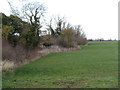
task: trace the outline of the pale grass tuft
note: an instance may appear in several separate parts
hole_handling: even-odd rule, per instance
[[[8,68],[13,68],[15,65],[13,61],[3,61],[1,62],[2,64],[2,69],[5,70],[10,69]]]

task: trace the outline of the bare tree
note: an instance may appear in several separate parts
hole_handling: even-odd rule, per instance
[[[49,34],[51,34],[53,37],[55,35],[55,31],[52,26],[52,20],[51,18],[49,24],[47,24],[48,29],[47,27],[46,29],[48,30]]]
[[[24,4],[22,8],[23,17],[29,21],[32,25],[40,23],[38,24],[41,24],[41,21],[40,21],[44,15],[46,9],[45,8],[43,5],[44,4],[40,4],[37,2],[31,2],[33,3],[30,2],[25,4]]]
[[[42,4],[38,2],[30,2],[27,0],[17,0],[20,2],[20,6],[15,7],[12,2],[13,1],[7,0],[9,4],[13,15],[17,16],[26,21],[27,21],[32,25],[34,25],[39,24],[39,28],[43,27],[42,26],[41,23],[42,25],[42,20],[44,20],[42,17],[44,16],[46,9],[46,7]]]
[[[50,23],[46,26],[48,26],[47,30],[50,31],[51,35],[54,35],[52,36],[56,35],[60,35],[62,30],[66,27],[65,17],[64,19],[64,17],[56,16],[58,17],[54,17],[50,19]]]
[[[65,20],[64,22],[65,18],[63,17],[58,16],[57,18],[54,18],[56,22],[57,26],[55,30],[58,35],[60,35],[63,28],[65,28]]]

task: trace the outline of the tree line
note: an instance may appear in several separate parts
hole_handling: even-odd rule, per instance
[[[52,22],[50,22],[47,26],[46,31],[47,29],[48,34],[44,36],[40,36],[40,35],[42,31],[40,29],[39,25],[36,23],[34,26],[33,23],[26,22],[22,20],[22,19],[18,17],[13,15],[7,16],[5,14],[1,13],[2,19],[2,33],[3,39],[10,41],[8,42],[14,47],[18,45],[18,44],[22,44],[23,45],[27,47],[25,48],[33,48],[37,47],[39,43],[42,43],[47,46],[47,44],[50,45],[58,44],[59,45],[67,47],[71,47],[73,46],[72,43],[80,45],[82,44],[86,44],[87,43],[86,39],[87,40],[85,35],[83,31],[82,30],[80,25],[74,26],[70,25],[69,23],[65,23],[63,20],[58,18],[56,23],[56,27],[54,28],[53,29]],[[64,45],[61,44],[64,43]],[[66,42],[66,46],[65,44]]]
[[[56,44],[60,45],[64,47],[74,47],[75,43],[77,45],[86,44],[87,42],[87,40],[85,34],[82,30],[80,25],[72,26],[71,24],[67,23],[63,17],[59,17],[59,16],[54,18],[54,19],[49,20],[50,22],[45,26],[47,27],[46,29],[49,34],[45,36],[40,36],[40,35],[42,31],[41,28],[44,26],[42,25],[44,18],[44,13],[46,12],[46,8],[44,5],[37,2],[24,2],[26,3],[22,5],[22,11],[14,10],[16,9],[11,8],[13,15],[7,16],[5,14],[1,13],[2,19],[2,34],[3,38],[9,41],[12,45],[14,47],[19,44],[25,45],[27,49],[33,48],[37,47],[40,43],[43,43],[43,45],[52,45]],[[9,1],[10,6],[12,7],[12,6]]]
[[[67,22],[66,22],[64,17],[60,17],[60,16],[52,18],[49,20],[45,20],[48,19],[44,17],[44,16],[46,12],[46,8],[44,5],[37,2],[25,2],[25,4],[23,4],[20,10],[16,9],[13,8],[11,3],[9,1],[9,5],[11,6],[12,13],[10,16],[6,16],[4,13],[0,13],[0,18],[2,18],[2,39],[8,41],[13,48],[15,48],[18,46],[22,46],[28,52],[35,49],[41,45],[45,46],[43,47],[48,47],[56,45],[61,47],[68,48],[75,47],[79,45],[83,45],[87,44],[87,40],[86,36],[81,27],[81,25],[76,25],[74,26]],[[41,35],[43,26],[47,28],[44,29],[48,32],[46,35]],[[22,51],[21,52],[17,52],[21,50],[19,49],[16,50],[17,53],[21,53]],[[47,21],[50,21],[46,23],[46,25],[43,23]],[[6,54],[7,52],[3,53]],[[18,59],[18,56],[17,57]]]

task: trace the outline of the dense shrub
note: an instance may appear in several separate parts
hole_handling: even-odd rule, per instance
[[[54,44],[53,43],[51,40],[52,40],[52,36],[50,35],[46,35],[41,37],[41,43],[46,47],[48,47]]]
[[[81,35],[77,36],[75,36],[75,40],[78,45],[86,45],[88,42],[85,36]]]
[[[43,36],[43,43],[44,41],[43,45],[47,46],[56,45],[63,47],[69,48],[70,47],[76,47],[78,45],[83,45],[87,44],[87,40],[85,35],[83,31],[80,31],[82,30],[78,27],[80,26],[78,26],[75,28],[69,25],[65,28],[61,30],[63,31],[59,32],[62,34],[58,35],[53,35],[55,36],[49,35]]]
[[[8,37],[10,33],[13,29],[13,27],[11,26],[3,25],[2,31],[2,35],[5,40],[8,40]]]
[[[73,32],[72,28],[70,28],[62,30],[62,35],[61,35],[57,38],[58,40],[57,39],[57,44],[63,47],[74,47],[75,44],[74,39],[74,30]]]

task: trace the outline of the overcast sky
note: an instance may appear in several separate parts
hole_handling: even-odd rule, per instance
[[[52,16],[52,15],[56,15],[65,16],[67,21],[71,23],[73,25],[81,25],[84,31],[85,32],[88,39],[92,38],[93,39],[103,38],[106,39],[118,39],[118,1],[120,1],[120,0],[32,0],[35,1],[39,1],[43,3],[44,3],[47,8],[47,15]],[[9,16],[10,13],[10,8],[7,2],[7,0],[0,0],[0,12],[2,12]],[[17,4],[16,0],[10,0],[13,2],[17,5]]]

